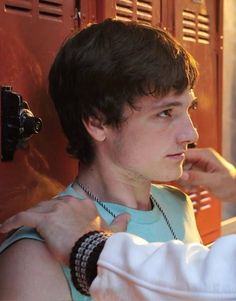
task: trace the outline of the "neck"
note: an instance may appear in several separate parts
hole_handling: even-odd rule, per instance
[[[80,166],[79,173],[78,177],[77,177],[73,186],[74,189],[83,193],[87,195],[76,182],[78,182],[85,186],[88,190],[102,202],[110,202],[119,204],[136,209],[143,210],[150,210],[152,206],[150,200],[150,181],[142,179],[133,179],[127,176],[123,175],[118,172],[112,172],[103,168],[101,170],[97,164],[94,164],[90,167]]]

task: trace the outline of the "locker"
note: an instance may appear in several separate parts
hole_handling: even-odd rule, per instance
[[[222,70],[222,2],[218,1],[184,1],[176,0],[174,3],[174,11],[173,34],[195,58],[199,64],[200,77],[196,89],[196,93],[199,103],[198,108],[193,117],[194,122],[199,131],[200,137],[198,145],[201,147],[212,147],[221,152],[221,131],[222,125],[221,121],[222,107],[222,77],[221,79]],[[206,190],[199,188],[198,192],[190,193],[193,203],[198,227],[204,242],[207,243],[211,242],[220,235],[220,231],[221,209],[219,201]]]
[[[25,209],[35,203],[40,199],[47,199],[56,194],[71,178],[76,169],[76,162],[65,155],[65,142],[54,108],[47,91],[47,79],[49,67],[60,45],[65,38],[75,28],[75,3],[71,0],[64,1],[60,0],[31,0],[27,1],[21,0],[2,0],[0,4],[0,58],[1,62],[0,75],[0,86],[11,86],[13,91],[20,94],[28,103],[33,113],[41,118],[43,123],[40,133],[31,138],[29,142],[15,152],[13,161],[0,162],[0,193],[1,197],[0,204],[0,222],[17,211]],[[0,142],[2,148],[2,138]]]

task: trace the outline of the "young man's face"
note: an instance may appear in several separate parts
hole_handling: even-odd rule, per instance
[[[124,114],[127,118],[119,130],[110,129],[108,138],[109,144],[109,150],[113,164],[123,173],[134,179],[136,178],[150,180],[163,181],[171,181],[180,177],[182,173],[182,167],[185,156],[184,154],[188,144],[197,141],[198,134],[192,123],[189,112],[196,103],[196,99],[192,90],[186,90],[185,92],[177,96],[172,93],[162,99],[158,99],[152,96],[144,96],[139,98],[136,104],[137,110],[133,110],[126,108]]]

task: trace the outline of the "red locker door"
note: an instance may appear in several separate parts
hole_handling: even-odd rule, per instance
[[[73,0],[27,0],[1,0],[0,5],[0,59],[1,63],[0,74],[0,85],[12,86],[14,91],[22,95],[29,104],[31,109],[35,115],[41,117],[43,121],[43,127],[41,132],[30,140],[28,146],[16,152],[13,162],[0,162],[0,222],[13,213],[30,206],[36,202],[56,194],[72,177],[76,169],[76,162],[68,158],[65,151],[65,142],[54,108],[47,91],[47,82],[48,70],[57,50],[64,39],[74,28],[74,19],[75,9]]]
[[[220,35],[219,16],[221,12],[219,10],[219,1],[212,0],[204,1],[176,0],[174,3],[174,27],[173,31],[175,36],[194,57],[199,62],[200,78],[196,88],[196,93],[198,98],[199,104],[198,110],[194,114],[193,118],[200,135],[198,147],[212,147],[220,151],[221,141],[221,120],[220,115],[222,111],[221,106],[221,87],[220,76],[222,72],[221,68],[221,49],[219,43]],[[198,226],[204,242],[207,243],[211,242],[219,236],[220,232],[220,203],[205,190],[199,189],[198,193],[192,193],[191,195],[193,202]]]
[[[160,0],[102,0],[97,2],[97,18],[99,22],[107,18],[115,18],[119,20],[128,21],[137,21],[155,26],[160,26],[160,10],[161,6],[160,4]]]

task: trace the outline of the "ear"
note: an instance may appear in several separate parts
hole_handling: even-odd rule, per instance
[[[90,116],[88,119],[82,121],[87,131],[94,140],[100,142],[104,141],[106,137],[105,130],[106,127],[104,123],[104,119],[99,117]]]

